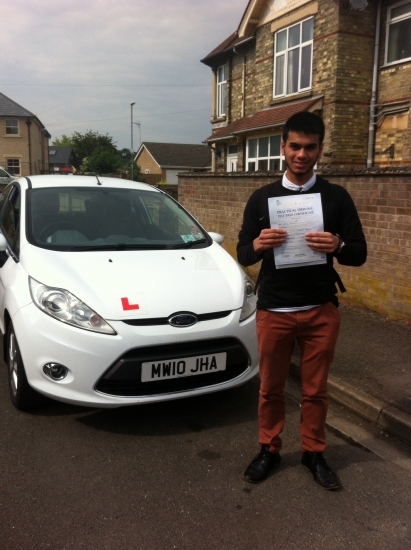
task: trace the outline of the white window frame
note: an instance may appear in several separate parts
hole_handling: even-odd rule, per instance
[[[21,175],[21,163],[19,158],[11,157],[6,159],[7,166],[7,170],[10,174],[14,176],[17,176]],[[15,172],[16,169],[18,169],[18,172]],[[14,163],[19,163],[17,164],[12,164]]]
[[[238,145],[234,144],[232,144],[227,146],[227,172],[237,172],[238,170]],[[231,153],[230,151],[231,148]]]
[[[385,57],[385,64],[390,65],[407,61],[411,60],[411,56],[398,59],[392,61],[388,61],[389,46],[390,32],[392,26],[402,21],[410,20],[411,25],[411,1],[407,0],[391,6],[387,8],[387,23],[386,34]],[[396,17],[392,17],[392,11],[400,6],[410,4],[410,12],[400,16]]]
[[[314,38],[302,42],[302,27],[304,23],[311,20],[314,22],[314,17],[309,17],[288,27],[278,30],[274,36],[274,63],[273,86],[273,97],[276,98],[284,97],[310,90],[312,86],[313,49]],[[297,51],[298,50],[299,61],[298,64],[298,79],[297,90],[287,92],[288,86],[288,63],[291,52]],[[309,86],[302,86],[302,50],[310,47],[310,63]],[[276,84],[277,66],[281,62],[281,58],[284,58],[283,63],[282,79],[283,83],[282,90],[276,93]],[[294,29],[299,26],[300,42],[296,45],[289,48],[289,41],[290,29]],[[280,51],[276,51],[279,34],[286,32],[286,48]],[[279,66],[277,70],[281,71],[281,66]]]
[[[227,97],[227,64],[217,67],[216,74],[216,88],[217,110],[217,117],[221,117],[226,115]]]
[[[5,122],[5,131],[7,136],[12,136],[19,135],[19,123],[18,119],[6,119]],[[17,130],[15,131],[7,131],[9,130]]]
[[[281,144],[282,138],[281,134],[271,134],[267,135],[255,137],[251,137],[247,139],[246,153],[246,171],[256,171],[260,170],[269,171],[285,170],[285,157],[281,153]],[[260,140],[268,137],[268,155],[260,155]],[[279,147],[280,149],[278,155],[276,151],[274,155],[271,149],[271,142],[270,138],[274,138],[275,137],[279,138]],[[255,139],[257,140],[257,155],[254,157],[250,157],[250,141]],[[279,161],[279,167],[274,169],[274,168],[270,169],[270,161]],[[258,163],[267,161],[267,169],[260,168]],[[250,164],[255,163],[254,169],[250,169]]]

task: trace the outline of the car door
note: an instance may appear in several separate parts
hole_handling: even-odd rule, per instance
[[[7,247],[5,251],[0,252],[0,327],[3,332],[4,327],[3,308],[5,289],[7,286],[7,282],[14,267],[19,262],[20,240],[20,205],[21,195],[20,190],[17,185],[10,185],[3,193],[0,198],[0,230],[7,242]]]

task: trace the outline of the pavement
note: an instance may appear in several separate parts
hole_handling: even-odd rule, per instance
[[[340,310],[342,320],[339,338],[328,381],[328,390],[330,399],[344,406],[361,417],[370,421],[376,426],[411,445],[411,322],[395,321],[373,311],[342,304]],[[299,378],[299,351],[297,346],[293,356],[290,372],[291,378]]]

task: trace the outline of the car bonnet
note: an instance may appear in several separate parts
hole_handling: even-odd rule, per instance
[[[21,265],[29,275],[41,283],[69,291],[107,320],[166,317],[177,312],[187,311],[199,314],[238,309],[242,307],[244,289],[243,285],[244,275],[236,262],[218,244],[214,243],[208,248],[188,250],[132,251],[61,252],[42,249],[27,244],[21,252]]]

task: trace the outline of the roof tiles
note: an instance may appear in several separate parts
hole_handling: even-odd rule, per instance
[[[308,110],[316,104],[321,98],[317,98],[290,104],[273,107],[259,111],[253,115],[237,120],[225,127],[218,130],[206,140],[210,143],[232,137],[238,134],[254,131],[265,128],[269,128],[283,125],[289,117],[298,112]]]
[[[0,116],[21,117],[35,117],[35,115],[6,96],[0,92]]]
[[[144,146],[160,167],[174,168],[204,168],[211,165],[211,151],[209,147],[205,145],[195,144],[177,144],[169,143],[143,142],[142,149]]]

